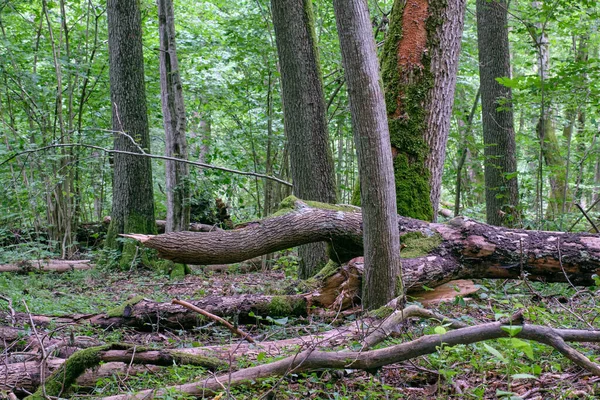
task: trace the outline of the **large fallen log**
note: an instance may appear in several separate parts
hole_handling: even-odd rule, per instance
[[[454,279],[493,278],[499,279],[527,277],[533,280],[552,282],[570,282],[577,285],[594,285],[593,276],[600,272],[600,236],[587,233],[570,233],[522,230],[491,226],[462,217],[455,218],[445,224],[431,223],[399,216],[398,225],[402,242],[408,247],[403,250],[403,273],[407,288],[425,286],[433,287]],[[124,235],[138,240],[146,246],[157,250],[160,257],[181,263],[202,264],[235,263],[264,254],[312,242],[324,241],[330,243],[330,257],[337,262],[345,262],[362,254],[362,214],[348,209],[316,208],[296,199],[286,199],[291,211],[282,215],[246,224],[244,228],[230,231],[212,232],[177,232],[160,235]]]

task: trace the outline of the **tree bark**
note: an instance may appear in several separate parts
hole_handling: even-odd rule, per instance
[[[186,159],[188,155],[186,135],[186,117],[181,78],[179,72],[178,62],[176,50],[174,13],[172,0],[158,0],[158,8],[160,47],[159,55],[160,65],[161,98],[165,133],[165,148],[167,156]],[[189,168],[187,164],[169,160],[165,162],[166,177],[167,207],[166,232],[185,230],[190,222],[190,195]]]
[[[441,179],[453,102],[466,1],[424,0],[396,0],[390,16],[389,30],[384,46],[382,57],[382,71],[394,164],[398,212],[403,215],[430,221],[437,218],[441,189]]]
[[[312,4],[311,0],[271,0],[272,14],[280,65],[285,132],[287,136],[294,195],[309,200],[314,200],[326,203],[336,203],[336,188],[333,161],[330,148],[322,80],[315,34]],[[318,267],[324,265],[326,261],[325,247],[320,243],[299,247],[299,254],[301,258],[299,273],[300,278],[307,278],[318,272]]]
[[[107,5],[110,82],[112,108],[112,125],[115,132],[113,149],[138,153],[144,151],[149,152],[150,145],[144,77],[144,63],[142,45],[141,15],[138,1],[128,1],[108,0]],[[135,247],[131,244],[122,245],[116,240],[117,234],[125,232],[155,232],[155,225],[151,161],[149,157],[137,157],[124,154],[114,153],[112,217],[106,241],[107,248],[124,250],[120,264],[128,266],[135,254]]]
[[[511,76],[508,34],[508,4],[506,0],[477,0],[477,21],[480,79],[485,165],[486,220],[490,225],[518,226],[520,221],[518,209],[518,193],[516,149],[512,103],[512,92],[510,88],[500,84],[496,79]]]
[[[354,0],[350,1],[334,0],[334,9],[348,91],[354,138],[356,144],[361,186],[361,202],[364,214],[365,282],[362,295],[364,307],[368,309],[384,305],[398,294],[403,292],[400,265],[398,232],[396,226],[396,209],[393,164],[383,90],[380,83],[379,66],[367,2],[363,0]]]
[[[530,279],[551,282],[571,282],[577,285],[594,285],[593,275],[600,273],[600,236],[586,233],[572,233],[533,231],[496,227],[461,217],[455,218],[445,224],[431,223],[399,216],[397,228],[401,240],[407,247],[402,250],[403,278],[408,289],[424,286],[434,287],[453,279],[492,278],[498,279],[519,278],[524,274]],[[144,245],[158,250],[160,256],[177,262],[197,264],[234,263],[244,259],[314,241],[328,241],[332,247],[331,254],[336,256],[336,261],[345,262],[362,253],[362,214],[355,212],[310,208],[297,200],[297,211],[249,224],[245,228],[232,231],[204,233],[182,232],[155,236],[141,235],[129,235],[142,241]]]

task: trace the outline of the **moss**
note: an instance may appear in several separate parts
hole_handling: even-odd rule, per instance
[[[383,306],[379,308],[371,311],[369,311],[369,316],[370,316],[377,319],[384,319],[390,316],[394,311],[394,309],[388,306]]]
[[[418,64],[412,65],[405,71],[398,61],[398,47],[403,35],[402,17],[404,11],[403,2],[396,1],[391,13],[388,35],[385,42],[382,58],[382,72],[391,143],[395,150],[394,167],[398,214],[423,220],[433,220],[433,210],[430,198],[429,170],[425,167],[425,159],[429,150],[424,136],[427,128],[427,106],[429,102],[429,93],[435,81],[430,70],[430,52],[424,52]],[[427,22],[427,31],[431,33],[430,17]],[[432,46],[428,39],[427,47]]]
[[[292,298],[284,296],[274,296],[269,305],[267,312],[269,316],[289,316],[300,315],[305,314],[306,310],[306,301],[300,297],[296,298]]]
[[[108,250],[119,250],[121,254],[118,264],[122,270],[129,269],[133,265],[135,266],[138,262],[137,258],[139,257],[139,263],[148,266],[152,266],[152,261],[155,257],[154,252],[144,248],[139,247],[137,241],[128,239],[122,240],[117,236],[124,232],[133,233],[156,234],[156,224],[154,218],[150,220],[134,213],[125,217],[123,221],[118,221],[117,218],[113,218],[109,226],[105,242],[105,248]]]
[[[313,280],[320,283],[334,274],[339,270],[340,264],[332,260],[329,260],[325,266],[312,278],[307,281],[309,281]]]
[[[105,345],[77,351],[70,357],[46,380],[44,385],[39,387],[37,391],[25,399],[30,399],[41,400],[50,397],[57,397],[65,392],[87,368],[94,367],[100,363],[100,352],[112,349],[112,345]]]
[[[347,205],[332,204],[319,202],[315,201],[302,201],[313,208],[336,211],[349,212],[360,212],[360,210],[355,207]]]
[[[106,313],[108,317],[122,317],[124,316],[125,308],[128,306],[132,306],[138,303],[143,300],[143,296],[134,296],[134,297],[126,301],[119,306],[116,307],[110,310]]]
[[[187,264],[175,263],[169,260],[158,260],[153,262],[154,268],[164,274],[169,276],[171,279],[175,279],[182,278],[191,273],[191,270]]]
[[[227,367],[228,363],[215,357],[204,356],[175,351],[171,351],[170,353],[176,363],[182,365],[191,365],[204,367],[208,369],[213,370],[223,369]]]
[[[413,258],[425,256],[438,247],[442,242],[441,236],[437,233],[427,237],[420,232],[410,232],[400,236],[401,243],[406,246],[401,253],[401,258]]]

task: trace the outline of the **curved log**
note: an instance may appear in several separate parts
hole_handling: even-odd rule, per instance
[[[492,226],[461,217],[455,218],[445,224],[431,223],[399,216],[398,225],[402,241],[410,245],[403,251],[404,257],[412,257],[403,260],[403,278],[408,289],[425,285],[433,287],[454,279],[493,278],[497,279],[518,278],[526,275],[530,279],[551,282],[570,282],[577,285],[594,285],[593,274],[600,274],[600,236],[592,234],[519,230]],[[159,256],[176,262],[196,264],[233,263],[260,255],[312,242],[323,241],[330,243],[332,258],[344,263],[362,253],[362,220],[361,213],[311,207],[295,199],[295,209],[287,214],[250,223],[238,230],[219,232],[176,232],[157,236],[139,235],[123,235],[140,240],[145,246],[158,250]]]

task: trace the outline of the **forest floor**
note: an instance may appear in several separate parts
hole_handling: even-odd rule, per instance
[[[600,379],[583,371],[551,348],[538,343],[509,338],[469,345],[440,348],[437,353],[385,367],[373,374],[357,370],[325,371],[265,379],[248,386],[235,387],[219,398],[250,399],[450,399],[458,398],[473,399],[591,399],[600,398]],[[207,295],[264,294],[282,294],[295,287],[293,258],[283,257],[271,271],[240,274],[233,269],[226,273],[205,272],[196,267],[193,274],[179,280],[173,280],[148,270],[124,272],[107,271],[100,268],[65,273],[25,274],[4,273],[0,278],[0,325],[8,326],[10,317],[7,299],[11,299],[14,312],[26,312],[26,305],[32,314],[55,315],[102,313],[137,295],[157,301],[169,302],[173,299],[198,299]],[[480,290],[466,298],[458,297],[453,301],[430,306],[446,316],[472,324],[494,321],[524,309],[526,322],[561,328],[591,329],[600,325],[600,305],[596,304],[597,288],[575,288],[565,284],[526,283],[514,281],[477,281]],[[72,337],[89,336],[105,343],[123,342],[159,348],[183,348],[240,342],[227,329],[208,320],[192,331],[165,329],[155,332],[137,332],[131,329],[102,329],[87,325],[74,325],[66,328]],[[158,388],[197,380],[212,373],[198,367],[174,365],[167,367],[127,370],[125,374],[104,376],[92,387],[81,388],[68,397],[96,398],[148,388]],[[257,340],[273,340],[302,336],[315,331],[323,331],[361,318],[357,315],[329,317],[315,315],[305,318],[287,318],[283,316],[256,316],[256,324],[240,326]],[[442,327],[439,321],[412,319],[395,335],[378,346],[383,347],[439,332]],[[271,357],[259,353],[239,359],[229,367],[236,369],[272,361]],[[598,363],[600,354],[598,345],[585,344],[575,347]],[[0,348],[0,365],[4,364],[11,351],[28,351],[5,342]],[[56,326],[38,329],[39,334],[52,332]],[[173,392],[167,398],[186,398]],[[346,343],[338,349],[351,348],[354,343]]]

